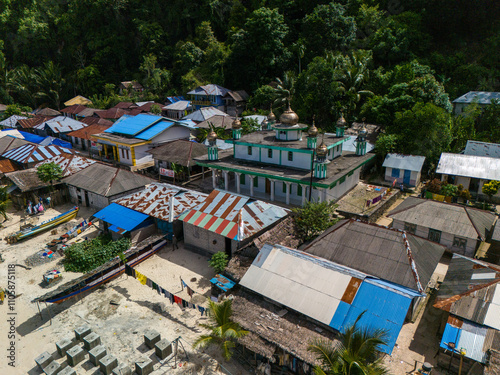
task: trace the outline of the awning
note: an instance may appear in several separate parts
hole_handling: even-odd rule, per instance
[[[123,234],[127,231],[131,231],[147,225],[146,221],[149,217],[149,216],[125,207],[115,203],[111,203],[111,204],[95,214],[95,217],[111,225],[110,225],[109,229],[117,233]]]

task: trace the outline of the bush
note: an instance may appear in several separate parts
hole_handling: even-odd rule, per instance
[[[224,252],[218,252],[213,255],[209,261],[209,265],[214,269],[216,273],[220,273],[224,271],[227,266],[228,262],[228,255]]]
[[[81,272],[85,273],[93,270],[122,253],[130,247],[130,240],[126,238],[122,238],[117,241],[112,241],[111,236],[107,235],[103,235],[91,240],[73,244],[65,250],[65,258],[63,262],[65,270],[69,272]]]
[[[458,191],[458,187],[454,185],[450,184],[445,184],[447,185],[442,186],[440,194],[450,197],[454,197],[457,195]]]
[[[332,217],[337,206],[331,201],[325,201],[323,202],[306,202],[306,205],[302,208],[294,208],[292,209],[294,221],[297,228],[298,235],[303,241],[307,241],[311,240],[318,235],[331,226],[335,224],[338,220]]]

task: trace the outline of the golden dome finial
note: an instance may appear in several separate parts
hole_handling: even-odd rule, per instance
[[[288,101],[288,106],[286,110],[284,111],[280,117],[280,123],[288,126],[292,126],[297,124],[299,119],[298,115],[291,109],[290,104]]]
[[[311,137],[316,137],[318,134],[318,129],[315,125],[315,115],[313,115],[313,119],[312,124],[309,128],[308,131],[308,135]]]

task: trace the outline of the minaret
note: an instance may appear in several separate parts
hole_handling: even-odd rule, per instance
[[[345,129],[347,125],[347,123],[343,115],[343,113],[341,113],[341,115],[336,124],[336,137],[343,137],[344,135]]]
[[[276,117],[272,110],[272,104],[270,110],[270,111],[267,117],[267,129],[265,130],[271,130],[273,125],[276,123]]]
[[[315,149],[317,145],[317,140],[318,130],[316,126],[315,125],[315,120],[313,115],[313,120],[312,124],[309,128],[307,132],[308,133],[307,144],[307,148],[311,149]]]
[[[328,149],[324,142],[322,138],[322,143],[317,147],[316,152],[316,160],[314,164],[314,177],[319,179],[323,179],[327,177],[327,166],[329,162],[327,159]],[[324,138],[324,133],[322,137]]]
[[[359,131],[358,133],[358,137],[356,139],[356,155],[361,156],[366,154],[367,143],[366,138],[367,134],[367,130],[365,124],[365,120],[363,117],[363,123],[362,127]]]
[[[241,126],[242,128],[241,123],[237,116],[232,124],[232,135],[234,140],[237,140],[241,138],[241,133],[242,131]]]
[[[208,145],[208,160],[211,161],[217,161],[218,159],[218,148],[216,144],[217,136],[213,129],[212,129],[208,135],[207,137]]]

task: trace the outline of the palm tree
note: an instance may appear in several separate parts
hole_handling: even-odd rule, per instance
[[[232,355],[232,350],[235,346],[235,341],[249,333],[242,329],[239,325],[231,320],[232,310],[232,299],[227,299],[220,303],[209,301],[208,313],[211,324],[201,324],[199,325],[209,330],[209,333],[201,336],[194,342],[193,347],[200,347],[204,348],[210,345],[216,345],[221,348],[223,357],[228,361]]]
[[[38,81],[38,87],[39,89],[38,96],[46,100],[47,100],[48,104],[55,106],[59,111],[61,102],[61,95],[65,81],[62,76],[61,70],[58,65],[55,64],[51,61],[47,61],[42,68],[36,70],[36,74]]]
[[[290,71],[284,73],[283,80],[276,78],[277,86],[274,90],[276,100],[275,98],[274,102],[275,104],[289,106],[295,92],[295,86],[296,78],[294,73]]]
[[[316,354],[322,366],[316,366],[314,370],[316,375],[379,375],[388,374],[388,370],[383,365],[380,358],[377,358],[377,351],[380,346],[386,344],[386,339],[387,335],[386,331],[378,329],[372,331],[358,327],[358,323],[364,313],[363,311],[358,317],[353,325],[347,328],[340,336],[338,345],[333,345],[333,343],[327,340],[317,340],[311,343],[308,350]]]

